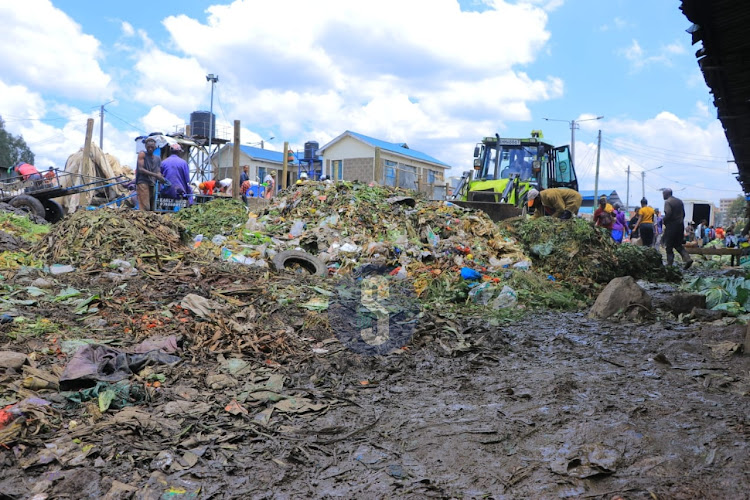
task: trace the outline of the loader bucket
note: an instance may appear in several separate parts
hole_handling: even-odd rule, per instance
[[[465,208],[469,208],[483,211],[495,222],[522,215],[522,209],[513,205],[513,204],[504,203],[465,201],[452,201],[452,203]]]

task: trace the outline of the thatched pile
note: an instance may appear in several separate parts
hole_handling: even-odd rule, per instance
[[[136,176],[134,172],[129,166],[123,166],[116,157],[104,152],[95,144],[91,144],[88,163],[83,161],[83,148],[68,157],[65,167],[66,174],[60,177],[60,187],[68,187],[92,182],[98,179],[104,179],[122,176],[132,179]],[[129,193],[127,189],[123,184],[96,191],[90,191],[68,196],[58,200],[65,208],[67,213],[72,213],[80,206],[90,205],[95,197],[100,197],[111,200]]]

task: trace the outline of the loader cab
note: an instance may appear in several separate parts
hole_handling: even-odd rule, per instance
[[[578,190],[578,183],[570,152],[568,145],[555,148],[550,147],[540,162],[539,183],[542,189],[563,187]]]
[[[475,179],[492,180],[518,178],[523,182],[537,182],[539,173],[539,156],[540,146],[536,144],[523,144],[520,139],[501,139],[490,141],[486,140],[475,147],[474,161]]]

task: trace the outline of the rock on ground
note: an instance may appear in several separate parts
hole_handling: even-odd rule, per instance
[[[637,284],[633,278],[628,276],[613,279],[609,283],[599,295],[596,300],[588,315],[593,318],[607,318],[615,314],[620,311],[625,311],[634,306],[641,306],[651,311],[651,299],[647,292]]]

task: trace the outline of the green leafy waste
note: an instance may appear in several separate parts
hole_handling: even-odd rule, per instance
[[[210,239],[219,234],[226,234],[234,232],[237,227],[245,223],[248,217],[248,211],[246,207],[241,201],[230,198],[223,198],[219,197],[205,203],[196,204],[169,215],[182,223],[190,236],[196,236],[200,234],[206,239]]]
[[[713,310],[721,310],[726,311],[732,314],[740,314],[744,312],[750,312],[750,279],[743,277],[697,277],[685,285],[685,290],[697,292],[706,296],[706,307]]]

